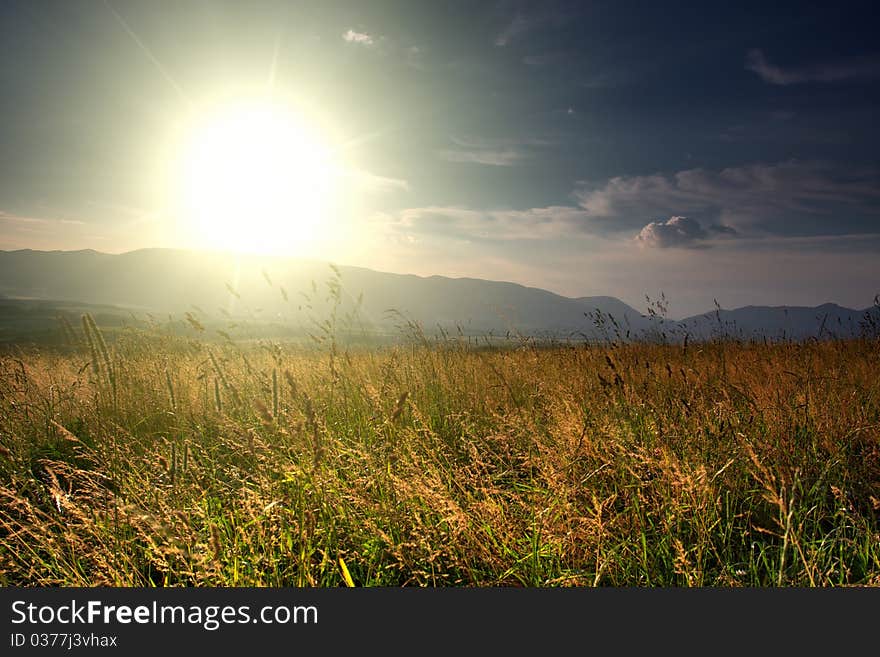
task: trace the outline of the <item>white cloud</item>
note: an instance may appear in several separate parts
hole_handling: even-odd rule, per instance
[[[343,33],[342,37],[346,42],[358,44],[366,46],[371,46],[375,44],[375,39],[369,34],[362,32],[358,32],[352,29],[349,29]]]
[[[801,67],[784,68],[770,63],[761,49],[753,49],[748,51],[746,58],[746,69],[753,71],[768,83],[779,85],[787,85],[810,82],[833,82],[846,80],[871,79],[880,77],[880,56],[875,55],[855,57]]]
[[[384,193],[398,191],[409,191],[409,185],[406,180],[378,175],[365,171],[356,171],[352,174],[356,183],[362,190],[369,192]]]
[[[654,221],[644,226],[636,238],[639,243],[647,246],[665,248],[679,246],[692,246],[695,242],[704,240],[708,235],[699,222],[684,216],[674,216],[665,221]]]
[[[653,221],[643,227],[634,240],[642,246],[661,248],[680,247],[686,247],[690,248],[711,246],[707,241],[713,237],[737,237],[739,232],[729,226],[717,224],[710,225],[706,228],[698,222],[691,218],[683,216],[674,216],[664,221]]]
[[[444,150],[438,151],[438,155],[444,159],[453,162],[474,163],[495,166],[511,166],[516,164],[525,158],[524,154],[513,149],[495,150],[482,149],[480,150]]]

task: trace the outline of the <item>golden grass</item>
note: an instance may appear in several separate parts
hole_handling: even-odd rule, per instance
[[[795,586],[876,585],[880,576],[880,353],[876,339],[772,345],[728,342],[682,345],[646,344],[479,349],[452,341],[368,349],[343,348],[334,341],[320,349],[266,343],[244,346],[124,333],[108,344],[93,323],[85,321],[86,346],[73,352],[37,351],[0,357],[0,582],[6,585],[338,586],[342,585],[699,586]]]

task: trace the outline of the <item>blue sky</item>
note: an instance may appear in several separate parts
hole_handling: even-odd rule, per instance
[[[637,306],[665,292],[673,315],[750,304],[818,304],[828,301],[865,308],[880,291],[880,143],[880,50],[871,3],[379,2],[5,1],[0,8],[0,145],[0,248],[95,249],[116,252],[138,248],[188,246],[164,205],[161,184],[166,138],[189,106],[225,87],[272,84],[316,111],[342,136],[347,158],[370,185],[333,240],[309,256],[389,271],[510,280],[572,296],[613,295]]]

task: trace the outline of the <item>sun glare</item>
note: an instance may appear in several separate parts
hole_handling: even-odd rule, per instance
[[[339,166],[329,142],[316,127],[288,108],[271,102],[249,101],[225,105],[199,119],[191,130],[182,151],[177,179],[179,203],[190,233],[200,246],[246,252],[297,255],[308,254],[310,246],[331,232],[335,201],[342,192]]]

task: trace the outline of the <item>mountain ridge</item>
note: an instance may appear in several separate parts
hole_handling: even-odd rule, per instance
[[[74,251],[42,251],[27,249],[0,252],[0,297],[50,299],[172,313],[188,312],[197,307],[208,316],[215,310],[223,315],[247,314],[265,319],[305,321],[309,313],[324,317],[334,303],[345,313],[357,309],[372,328],[388,328],[402,317],[432,330],[542,335],[631,338],[645,335],[707,337],[721,334],[742,337],[809,337],[823,334],[848,336],[857,334],[865,321],[880,317],[880,305],[856,310],[829,301],[818,306],[744,306],[732,309],[719,308],[673,321],[653,311],[644,314],[616,297],[605,295],[572,297],[511,281],[387,272],[358,266],[334,265],[325,261],[273,256],[242,256],[229,253],[156,248],[146,248],[113,255],[89,249]]]

